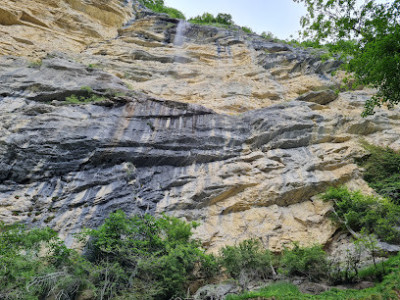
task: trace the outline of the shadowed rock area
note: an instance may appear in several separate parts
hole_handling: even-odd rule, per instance
[[[65,4],[73,14],[82,14],[88,20],[100,15],[90,13],[99,9],[107,11],[98,21],[97,34],[90,35],[92,42],[74,47],[77,36],[89,32],[87,27],[59,29],[68,37],[59,52],[48,51],[34,56],[39,62],[25,56],[34,45],[19,42],[16,56],[2,56],[0,63],[0,219],[9,223],[17,221],[43,226],[47,224],[60,231],[69,244],[73,243],[72,234],[84,227],[96,227],[113,211],[121,209],[130,214],[148,212],[169,214],[200,222],[196,234],[210,251],[217,251],[221,246],[257,236],[273,251],[280,251],[284,245],[296,240],[308,244],[329,242],[337,229],[330,221],[331,204],[322,202],[315,196],[333,185],[345,184],[370,191],[353,159],[365,155],[359,144],[359,139],[399,149],[400,110],[379,110],[374,117],[360,118],[363,104],[374,92],[365,90],[342,93],[338,96],[330,89],[339,81],[329,74],[341,64],[334,61],[323,62],[309,52],[239,31],[192,25],[165,16],[147,13],[135,2],[113,0],[99,6],[87,1],[87,9],[61,1],[54,3],[54,9]],[[0,27],[10,37],[32,26],[19,18],[11,18]],[[72,103],[67,100],[72,96],[88,98],[91,94],[102,98],[86,104]],[[7,1],[0,13],[17,5],[22,11],[30,5]],[[51,11],[39,15],[50,24]],[[34,29],[40,32],[43,28],[36,24]]]

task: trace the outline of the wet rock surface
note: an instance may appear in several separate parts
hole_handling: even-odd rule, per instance
[[[305,50],[247,35],[239,31],[193,25],[138,9],[135,1],[127,3],[115,0],[103,5],[121,8],[117,22],[111,26],[114,38],[106,38],[102,27],[97,27],[100,33],[88,45],[47,53],[34,63],[26,54],[30,46],[24,46],[15,54],[23,57],[2,56],[0,62],[0,219],[8,223],[19,221],[40,226],[48,225],[60,231],[69,244],[73,243],[72,234],[85,226],[96,227],[112,212],[120,208],[129,214],[146,212],[170,214],[200,223],[196,235],[212,253],[224,245],[230,245],[252,237],[261,238],[265,246],[279,252],[284,245],[298,240],[303,244],[328,243],[337,229],[327,216],[331,213],[331,204],[323,202],[315,196],[331,185],[345,184],[369,192],[354,159],[366,155],[358,143],[361,138],[376,144],[400,148],[400,123],[399,110],[379,110],[374,117],[360,118],[363,103],[374,93],[368,90],[343,93],[336,97],[330,88],[337,80],[328,74],[340,64],[332,61],[324,62]],[[70,104],[67,98],[73,96],[86,98],[92,94],[104,98],[94,102]],[[10,24],[2,24],[1,29],[16,35]],[[66,41],[64,47],[74,44]]]

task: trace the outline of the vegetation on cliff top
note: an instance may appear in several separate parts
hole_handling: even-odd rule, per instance
[[[390,108],[400,102],[400,89],[398,83],[400,79],[400,42],[400,0],[396,0],[385,3],[377,3],[371,0],[365,1],[363,5],[358,5],[357,0],[292,0],[295,2],[304,3],[309,13],[301,19],[303,41],[283,41],[294,45],[318,48],[322,47],[346,63],[342,65],[348,73],[346,82],[352,82],[352,86],[362,86],[369,85],[378,89],[377,95],[366,101],[363,116],[372,115],[376,106],[380,107],[384,104]],[[234,23],[231,15],[223,13],[214,16],[208,13],[189,19],[190,23],[226,27],[233,27]],[[146,6],[156,12],[168,13],[171,17],[185,19],[184,15],[176,9],[165,7],[163,0],[139,0]],[[248,33],[254,33],[251,28],[243,26],[242,30]]]
[[[180,11],[177,9],[165,6],[164,1],[165,0],[139,0],[140,4],[141,3],[148,8],[154,11],[155,12],[168,14],[171,18],[181,19],[185,20],[186,18],[184,14]]]
[[[379,89],[377,95],[366,102],[363,116],[372,114],[375,107],[384,104],[390,107],[400,102],[400,87],[398,83],[400,79],[400,0],[396,0],[384,3],[370,0],[366,1],[362,5],[358,5],[357,0],[292,0],[296,2],[302,2],[306,5],[308,12],[301,22],[304,29],[303,37],[318,43],[331,42],[340,46],[335,51],[342,54],[342,59],[347,59],[346,69],[358,85],[371,85]],[[341,48],[340,45],[347,45]]]
[[[191,23],[195,24],[210,25],[214,25],[230,26],[234,24],[232,17],[230,14],[220,13],[216,16],[210,13],[204,13],[200,16],[197,16],[189,19],[188,21]]]

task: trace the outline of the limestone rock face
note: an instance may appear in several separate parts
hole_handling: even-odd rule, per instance
[[[2,56],[0,63],[0,219],[9,223],[19,221],[41,226],[48,225],[60,231],[69,244],[73,243],[72,235],[84,226],[96,227],[113,211],[121,209],[130,214],[143,212],[164,213],[200,222],[196,235],[212,253],[222,246],[250,238],[260,238],[272,251],[280,251],[284,245],[299,240],[302,244],[325,243],[331,240],[337,228],[330,220],[331,204],[323,202],[316,196],[330,186],[342,184],[369,191],[353,158],[365,155],[358,142],[361,138],[373,143],[400,149],[400,123],[399,110],[379,110],[374,117],[360,118],[363,103],[374,91],[365,90],[343,93],[338,96],[330,89],[337,82],[329,73],[340,65],[333,61],[323,62],[309,52],[238,31],[193,25],[146,11],[134,1],[6,1],[0,12],[1,36],[0,51],[20,56]],[[25,30],[34,30],[34,44],[18,42],[12,52],[6,51],[8,39],[12,39]],[[50,27],[51,47],[39,42],[44,26],[27,22],[26,13]],[[91,94],[104,99],[90,103],[70,104],[67,97],[87,97]],[[65,22],[55,23],[55,15],[67,18]],[[33,63],[28,53],[42,58]],[[79,14],[80,22],[70,21]]]
[[[81,52],[85,47],[91,43],[114,38],[118,29],[132,17],[132,1],[118,0],[26,0],[22,1],[16,0],[2,0],[0,11],[0,55],[21,55],[35,58],[40,57],[51,51]]]
[[[80,60],[87,64],[97,63],[105,69],[119,77],[131,87],[150,95],[181,102],[201,104],[219,113],[235,114],[272,105],[292,99],[310,90],[327,88],[335,83],[329,80],[331,71],[338,67],[339,62],[323,62],[306,51],[263,39],[257,36],[249,36],[242,32],[191,24],[166,17],[154,16],[147,16],[119,30],[119,38],[92,45],[81,53]]]

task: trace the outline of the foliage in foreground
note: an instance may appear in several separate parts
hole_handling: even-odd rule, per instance
[[[281,265],[280,271],[284,274],[290,277],[297,276],[304,276],[313,281],[319,280],[320,281],[327,277],[328,271],[328,263],[327,256],[325,252],[320,245],[316,245],[309,247],[301,247],[298,243],[294,243],[292,249],[285,248],[282,254]]]
[[[396,243],[400,243],[400,231],[398,227],[400,224],[400,207],[394,203],[390,199],[364,195],[359,191],[350,191],[345,187],[331,188],[323,195],[323,199],[334,201],[334,209],[336,220],[343,224],[346,229],[358,232],[364,229],[369,235],[373,233],[386,242]]]
[[[185,295],[191,283],[205,284],[222,270],[246,291],[250,283],[271,279],[305,277],[314,282],[348,283],[366,280],[384,281],[373,288],[360,291],[349,290],[341,291],[334,289],[318,296],[303,294],[294,286],[284,283],[267,287],[259,291],[246,294],[229,299],[250,299],[256,297],[274,297],[278,299],[372,299],[376,296],[387,300],[400,290],[400,255],[382,263],[375,262],[376,243],[371,234],[398,238],[394,220],[400,216],[395,214],[397,206],[386,200],[351,192],[344,188],[336,188],[328,191],[323,197],[335,200],[335,211],[339,220],[346,220],[347,226],[362,232],[355,241],[355,249],[339,264],[328,260],[327,255],[319,245],[304,248],[297,243],[285,249],[281,255],[274,255],[264,248],[260,240],[246,240],[235,246],[227,246],[222,249],[218,258],[204,253],[198,240],[191,239],[192,229],[197,225],[166,216],[156,218],[149,215],[128,217],[121,211],[111,214],[104,224],[97,229],[87,229],[78,235],[79,240],[85,245],[83,255],[66,247],[58,238],[56,233],[48,228],[27,230],[22,225],[0,226],[0,299],[75,299],[80,296],[89,299],[166,299]],[[374,264],[368,268],[360,269],[360,251],[370,251]]]
[[[119,211],[110,216],[99,229],[87,230],[80,234],[80,240],[86,242],[84,257],[69,249],[57,238],[56,233],[49,228],[27,230],[21,225],[7,226],[1,223],[0,230],[0,299],[73,299],[79,295],[85,295],[86,299],[169,299],[173,296],[185,295],[189,282],[193,280],[207,280],[217,269],[214,257],[205,254],[197,240],[191,239],[191,230],[195,224],[188,224],[178,219],[165,216],[157,219],[149,215],[127,218],[123,212]]]
[[[373,189],[383,196],[391,199],[395,204],[400,205],[400,153],[388,148],[384,148],[363,142],[363,146],[370,154],[358,162],[365,169],[364,178]]]
[[[273,265],[273,257],[269,250],[264,249],[264,248],[260,241],[261,240],[252,239],[248,240],[244,240],[236,246],[227,246],[221,249],[220,254],[220,264],[226,271],[227,275],[236,280],[237,280],[242,289],[246,290],[249,282],[252,282],[260,280],[265,280],[271,277],[275,272]]]
[[[386,262],[386,267],[389,272],[382,281],[371,288],[360,290],[349,289],[345,290],[335,289],[335,288],[318,295],[314,295],[304,294],[299,291],[298,287],[292,284],[283,282],[270,285],[257,291],[249,292],[236,296],[231,295],[226,298],[226,300],[265,299],[280,299],[284,300],[291,299],[301,300],[305,299],[326,300],[359,299],[369,300],[376,299],[398,299],[400,292],[400,254]]]
[[[363,117],[372,114],[375,107],[386,103],[390,107],[400,102],[400,87],[398,83],[400,79],[400,32],[400,0],[388,1],[381,3],[377,1],[367,0],[359,6],[359,0],[292,0],[296,2],[303,2],[307,8],[308,14],[302,18],[301,23],[304,29],[302,37],[319,43],[332,42],[338,45],[344,44],[352,47],[339,47],[336,52],[343,53],[342,59],[347,57],[346,71],[352,72],[356,85],[370,85],[379,89],[378,95],[366,102]]]

